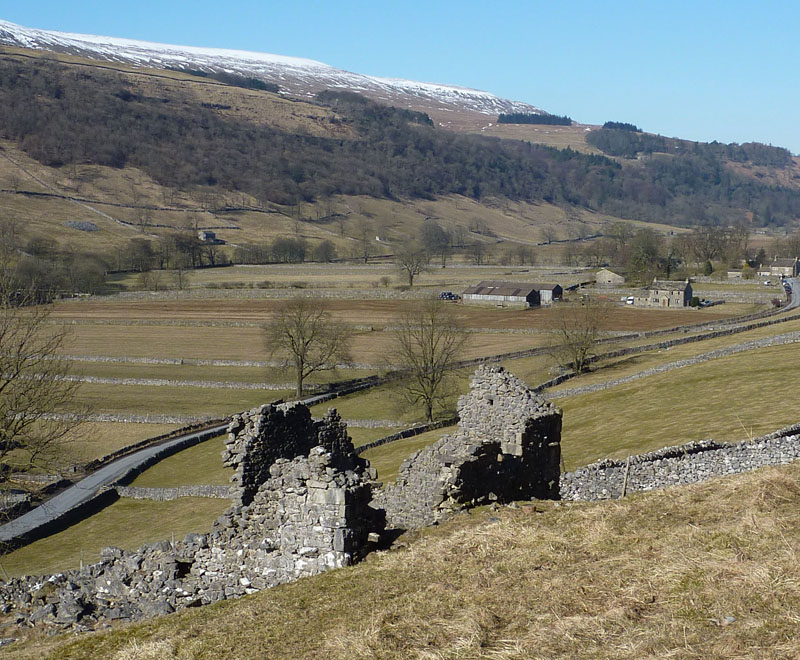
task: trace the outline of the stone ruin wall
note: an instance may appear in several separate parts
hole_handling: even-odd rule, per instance
[[[402,464],[395,484],[376,494],[375,505],[385,510],[388,528],[414,529],[437,523],[456,510],[493,501],[506,502],[535,498],[559,499],[561,412],[553,405],[534,393],[519,379],[497,366],[482,366],[477,369],[472,379],[470,392],[458,400],[459,421],[457,433],[444,436],[432,445],[417,452]]]
[[[666,487],[701,483],[713,478],[733,475],[767,466],[788,464],[800,459],[800,425],[794,425],[759,438],[735,443],[723,443],[706,440],[668,447],[622,460],[605,459],[561,475],[560,495],[562,500],[585,501],[615,499],[634,492],[648,491]]]
[[[235,466],[240,489],[234,505],[216,521],[210,534],[190,534],[182,541],[151,544],[134,551],[104,548],[99,563],[47,577],[13,579],[0,586],[0,611],[12,614],[17,624],[42,622],[85,630],[104,620],[135,620],[239,596],[353,563],[366,552],[370,533],[383,527],[380,514],[369,507],[375,474],[366,461],[356,456],[337,411],[330,411],[321,422],[313,421],[306,406],[269,406],[238,415],[232,422],[224,456],[227,463]],[[241,452],[247,446],[254,455]]]
[[[0,586],[0,609],[20,623],[43,622],[77,630],[90,629],[103,620],[133,620],[235,597],[350,564],[361,558],[385,531],[387,515],[392,528],[411,529],[438,522],[454,510],[485,502],[558,496],[561,416],[558,410],[500,367],[480,367],[474,376],[471,393],[459,400],[461,419],[458,432],[417,453],[403,464],[397,485],[377,491],[374,470],[356,454],[339,415],[332,409],[321,422],[313,420],[306,405],[267,405],[233,417],[223,455],[224,463],[236,470],[232,479],[237,489],[233,506],[217,520],[209,534],[189,534],[183,541],[154,543],[135,551],[105,548],[99,563],[46,578],[16,578]]]

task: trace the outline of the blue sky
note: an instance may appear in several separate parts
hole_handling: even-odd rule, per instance
[[[632,122],[650,132],[696,140],[730,142],[758,141],[783,146],[800,154],[800,4],[797,0],[748,2],[738,0],[652,1],[507,0],[497,3],[469,0],[339,1],[197,0],[193,2],[140,0],[129,4],[90,0],[0,0],[0,18],[31,27],[189,45],[243,49],[316,59],[333,66],[365,74],[453,84],[482,89],[590,124],[611,120]]]

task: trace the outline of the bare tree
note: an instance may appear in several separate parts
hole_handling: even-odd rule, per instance
[[[272,321],[264,327],[267,350],[271,356],[279,356],[283,361],[283,366],[293,368],[296,375],[296,397],[302,396],[304,380],[314,372],[335,369],[337,364],[350,362],[349,348],[352,332],[347,326],[333,321],[325,303],[321,300],[308,298],[293,298],[282,304],[276,312]]]
[[[50,310],[48,305],[39,303],[42,294],[33,287],[21,288],[5,267],[0,274],[0,481],[7,479],[11,474],[28,471],[35,467],[53,469],[58,455],[58,445],[78,424],[77,410],[73,401],[79,382],[68,379],[69,363],[59,356],[69,333],[66,329],[52,326],[49,322]]]
[[[372,240],[374,235],[374,228],[371,222],[365,218],[359,217],[357,222],[356,231],[356,238],[358,242],[358,256],[363,259],[364,264],[368,263],[369,258],[372,254],[373,250]]]
[[[172,272],[173,286],[175,290],[186,290],[189,286],[191,275],[190,270],[188,270],[183,262],[179,260]]]
[[[421,303],[403,316],[400,323],[391,357],[393,366],[408,373],[408,377],[402,380],[400,386],[404,397],[409,404],[423,406],[427,420],[432,421],[435,408],[443,407],[451,392],[450,383],[454,368],[468,341],[469,336],[458,322],[453,307],[434,298]]]
[[[724,248],[726,240],[725,231],[719,227],[709,226],[701,226],[695,228],[689,236],[692,251],[699,263],[709,262],[715,260],[720,254]]]
[[[468,246],[468,253],[473,264],[477,265],[481,265],[485,262],[487,249],[483,243],[477,241]]]
[[[579,373],[586,372],[592,359],[596,354],[598,342],[603,336],[603,327],[609,311],[608,305],[594,299],[586,299],[580,302],[560,304],[555,311],[555,322],[553,332],[555,342],[551,349],[552,354],[562,367],[570,368]]]
[[[395,251],[395,261],[398,268],[407,278],[409,286],[413,286],[414,277],[427,270],[429,259],[428,254],[422,246],[416,243],[408,243],[403,245],[398,246]]]

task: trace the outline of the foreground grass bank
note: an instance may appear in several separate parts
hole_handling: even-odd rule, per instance
[[[522,503],[517,509],[479,510],[408,540],[402,549],[374,555],[365,563],[248,597],[99,634],[50,638],[30,630],[31,639],[0,651],[0,657],[103,658],[134,660],[148,658],[220,659],[377,658],[600,658],[794,658],[800,650],[796,613],[800,607],[800,585],[796,578],[797,553],[800,549],[800,465],[784,466],[694,486],[639,495],[620,501],[591,504]]]

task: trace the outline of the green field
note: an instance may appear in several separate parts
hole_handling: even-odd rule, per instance
[[[47,574],[78,567],[81,561],[88,564],[98,562],[102,547],[113,546],[129,549],[135,549],[145,544],[167,539],[182,540],[186,534],[194,532],[201,533],[210,531],[212,521],[230,507],[230,500],[205,498],[181,498],[172,501],[158,502],[122,498],[99,512],[59,533],[40,540],[0,557],[0,565],[7,575]]]
[[[225,447],[224,437],[220,436],[200,443],[162,460],[141,473],[130,485],[135,487],[158,488],[168,488],[189,485],[230,485],[230,479],[234,470],[223,466],[221,455]]]
[[[389,443],[363,452],[361,456],[370,461],[370,465],[378,471],[378,480],[386,484],[394,482],[402,462],[416,451],[436,442],[441,436],[453,432],[456,427],[446,427]]]
[[[666,446],[710,438],[719,441],[737,441],[759,436],[797,422],[798,415],[791,396],[791,384],[800,363],[796,344],[761,349],[659,374],[594,393],[571,397],[556,402],[564,411],[562,446],[566,467],[570,470],[605,457],[621,458]]]

